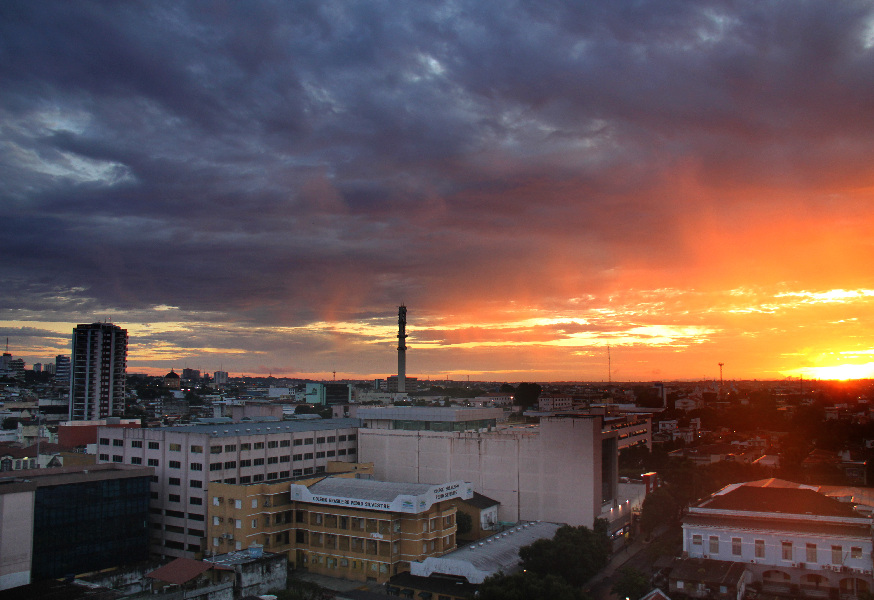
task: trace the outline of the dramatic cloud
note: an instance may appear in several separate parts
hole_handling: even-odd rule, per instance
[[[421,377],[451,375],[513,380],[606,379],[606,345],[614,349],[615,377],[629,379],[715,376],[720,361],[734,377],[816,376],[816,368],[869,365],[873,322],[874,206],[874,10],[869,2],[650,1],[501,3],[461,2],[48,2],[0,4],[0,282],[0,321],[13,353],[35,363],[67,351],[74,324],[110,318],[131,331],[130,371],[159,371],[184,365],[236,373],[366,377],[394,373],[396,306],[405,302],[410,311],[408,371]]]

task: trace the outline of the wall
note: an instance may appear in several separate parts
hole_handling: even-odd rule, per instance
[[[7,589],[30,583],[32,554],[34,503],[34,491],[31,490],[0,494],[0,590]]]
[[[452,433],[359,429],[359,460],[374,462],[376,479],[434,484],[445,481],[462,480],[472,482],[475,490],[500,502],[499,517],[502,521],[540,520],[590,526],[601,511],[601,418],[545,418],[538,429],[522,431]]]

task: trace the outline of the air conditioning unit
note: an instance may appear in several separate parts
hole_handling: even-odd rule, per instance
[[[219,516],[218,519],[218,523],[223,523],[224,521],[224,517]]]
[[[269,499],[265,499],[264,502],[264,507],[269,507],[271,506],[271,502]]]

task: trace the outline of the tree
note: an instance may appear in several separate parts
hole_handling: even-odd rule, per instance
[[[640,571],[632,567],[628,567],[621,569],[613,586],[611,592],[620,598],[628,598],[631,600],[638,600],[650,591],[650,584],[647,577]]]
[[[500,574],[488,578],[480,585],[477,598],[481,600],[586,600],[587,596],[578,588],[571,585],[556,575],[543,575],[524,571],[508,576]]]
[[[499,391],[500,393],[505,394],[515,394],[516,390],[512,385],[508,383],[505,383],[500,386]]]
[[[666,487],[659,487],[645,497],[641,510],[641,516],[640,523],[642,532],[648,537],[656,527],[662,524],[669,524],[674,522],[678,518],[683,507]]]
[[[607,533],[608,525],[606,521],[597,519],[592,530],[583,526],[574,527],[565,525],[559,528],[551,540],[544,539],[538,540],[530,545],[522,547],[519,551],[523,569],[545,576],[551,574],[558,575],[574,586],[581,586],[607,564],[610,552],[610,541]]]
[[[522,382],[516,389],[514,399],[514,404],[527,408],[536,404],[542,389],[539,384]]]

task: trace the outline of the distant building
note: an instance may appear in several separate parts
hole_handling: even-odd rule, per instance
[[[55,360],[54,371],[54,378],[57,383],[62,384],[69,384],[71,370],[71,361],[69,356],[62,355],[58,355]]]
[[[172,368],[171,371],[164,376],[163,381],[164,387],[169,389],[176,390],[181,389],[181,378]]]
[[[228,372],[222,371],[216,371],[213,376],[214,384],[218,386],[221,385],[227,385],[229,377]]]
[[[417,391],[419,387],[417,378],[408,376],[404,377],[405,387],[402,391],[399,385],[399,377],[394,375],[386,378],[385,383],[387,392],[394,393],[404,392],[407,393]]]
[[[200,381],[201,378],[200,369],[183,368],[181,376],[182,380],[190,384],[194,384]]]
[[[124,412],[126,364],[128,336],[126,330],[110,323],[79,324],[73,331],[70,390],[70,420],[94,420],[117,416],[121,416]]]
[[[305,391],[304,401],[309,404],[325,406],[342,405],[351,403],[352,397],[352,390],[350,385],[346,383],[332,383],[307,383]]]
[[[34,363],[32,368],[33,372],[37,373],[41,373],[43,369],[43,367],[42,363]]]

